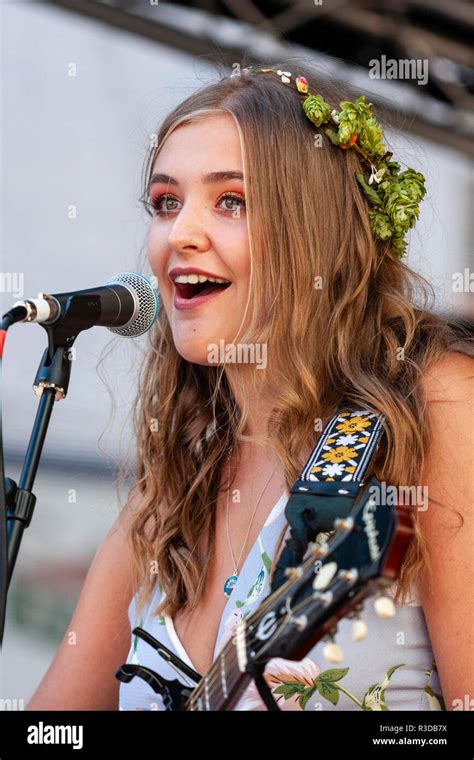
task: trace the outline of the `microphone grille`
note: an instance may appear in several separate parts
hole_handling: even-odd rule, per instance
[[[109,279],[106,284],[119,284],[127,287],[132,294],[137,305],[131,320],[126,324],[119,327],[107,327],[110,331],[116,334],[127,337],[135,337],[144,333],[149,330],[157,318],[159,307],[159,297],[157,292],[149,278],[142,274],[133,272],[122,272]]]

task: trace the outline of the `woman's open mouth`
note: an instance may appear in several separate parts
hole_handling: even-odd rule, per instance
[[[186,309],[193,308],[207,301],[212,298],[217,296],[229,287],[232,283],[218,283],[207,281],[200,283],[179,283],[175,282],[175,289],[174,306],[178,309]]]

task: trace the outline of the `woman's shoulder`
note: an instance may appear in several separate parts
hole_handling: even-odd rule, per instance
[[[472,382],[474,378],[474,357],[457,351],[448,351],[432,362],[426,367],[421,380],[421,384],[427,401],[447,401],[451,399],[460,400],[472,400]]]

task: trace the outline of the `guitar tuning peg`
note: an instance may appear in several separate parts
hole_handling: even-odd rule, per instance
[[[353,624],[352,629],[352,641],[359,641],[363,640],[366,636],[368,631],[368,627],[366,623],[362,619],[358,618]]]
[[[326,660],[332,664],[336,664],[341,662],[344,657],[341,647],[334,642],[329,642],[331,643],[326,644],[323,650],[323,655]]]
[[[348,533],[352,531],[354,527],[354,519],[351,517],[344,518],[336,518],[334,521],[334,527],[344,531]]]
[[[375,599],[374,604],[374,608],[376,613],[380,618],[387,619],[394,617],[396,613],[395,605],[393,601],[390,597],[384,596],[380,596]]]
[[[336,624],[329,629],[327,636],[328,642],[323,649],[323,655],[326,660],[331,663],[334,664],[338,663],[342,661],[344,656],[342,649],[339,645],[335,643],[335,635],[336,635],[338,626]]]
[[[303,572],[303,567],[301,566],[297,566],[299,567],[290,567],[286,568],[284,572],[285,576],[289,577],[291,579],[290,580],[294,581],[300,578]]]
[[[303,616],[295,617],[291,617],[290,622],[294,624],[297,629],[301,631],[305,629],[308,623],[308,620],[306,615],[301,615]]]

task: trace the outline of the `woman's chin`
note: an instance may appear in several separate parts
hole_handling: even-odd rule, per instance
[[[176,349],[183,359],[192,363],[209,366],[218,366],[224,362],[220,360],[220,353],[219,348],[222,344],[222,338],[211,335],[208,340],[204,341],[200,339],[181,341],[175,341],[175,345]]]

